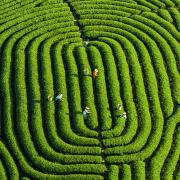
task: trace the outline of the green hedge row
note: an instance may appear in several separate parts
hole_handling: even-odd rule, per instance
[[[136,145],[140,148],[142,145],[139,144],[139,141],[143,144],[147,142],[146,141],[149,135],[151,127],[150,126],[150,117],[146,95],[144,90],[142,77],[141,73],[139,74],[141,71],[139,64],[138,65],[137,55],[133,46],[127,41],[122,37],[121,36],[122,45],[123,43],[126,53],[127,51],[127,55],[129,62],[129,64],[133,64],[135,66],[130,67],[130,70],[133,75],[133,77],[135,82],[138,82],[138,84],[134,84],[135,88],[137,101],[137,105],[139,113],[139,125],[141,130],[136,138],[137,138]],[[105,153],[114,153],[114,151],[116,148],[110,148],[105,150]],[[117,150],[115,153],[123,153],[122,149],[123,147],[117,147]],[[135,150],[137,148],[134,143],[130,146]],[[125,151],[129,152],[129,149],[124,147],[124,152]],[[141,139],[141,140],[138,140],[138,136]],[[133,63],[130,62],[133,61]],[[136,62],[135,60],[136,57]]]
[[[134,160],[142,160],[147,157],[150,156],[159,143],[160,137],[161,139],[161,135],[163,124],[163,123],[161,120],[160,122],[154,121],[154,131],[151,135],[148,142],[148,146],[143,150],[137,153],[129,155],[117,156],[108,156],[107,159],[108,162],[111,163],[126,162]],[[93,37],[93,38],[98,35],[99,36],[103,36],[108,33],[100,32],[93,31],[92,33],[90,32],[86,32],[86,35],[89,37]],[[113,38],[114,36],[115,38],[115,34],[114,34],[109,33],[109,34],[110,38],[113,34]],[[98,29],[99,30],[100,30],[99,26]],[[118,38],[121,39],[123,38]]]
[[[137,9],[134,9],[129,7],[121,6],[117,6],[105,4],[84,4],[86,5],[82,4],[76,4],[78,5],[73,5],[75,10],[78,9],[76,10],[81,9],[108,9],[120,11],[133,14],[137,14],[141,13],[141,10]]]
[[[125,108],[128,114],[128,120],[125,124],[125,121],[118,121],[116,126],[112,129],[109,131],[103,131],[102,134],[104,138],[107,137],[109,138],[103,141],[103,143],[107,146],[120,145],[125,144],[130,142],[136,132],[137,128],[137,114],[134,102],[133,101],[132,87],[131,86],[129,71],[128,66],[124,52],[120,44],[116,41],[110,38],[106,37],[100,37],[99,40],[100,41],[104,42],[110,46],[113,52],[114,57],[116,65],[119,78],[119,82],[120,88],[122,92],[122,97],[123,105]],[[122,136],[110,138],[109,134],[110,135],[116,136],[119,132],[120,134],[122,130],[121,128],[123,128],[123,134],[120,135]]]
[[[156,25],[158,26],[159,30],[157,29],[156,28],[155,24],[149,20],[150,21],[147,26],[144,20],[142,23],[140,23],[136,21],[126,20],[122,22],[124,22],[141,30],[148,34],[151,38],[155,40],[159,48],[162,53],[164,61],[165,67],[166,67],[168,76],[169,76],[172,93],[173,100],[177,103],[179,103],[180,101],[180,93],[179,95],[180,89],[180,79],[179,72],[177,68],[176,60],[174,55],[173,51],[174,49],[176,54],[177,52],[177,56],[180,57],[180,49],[177,47],[180,46],[174,38],[165,30],[160,26],[157,23]]]
[[[53,4],[58,5],[63,5],[66,3],[62,3],[65,1],[61,0],[46,0],[48,1],[43,1],[41,4],[41,6],[50,5],[55,5]]]
[[[167,180],[172,179],[173,179],[173,178],[175,174],[174,171],[175,173],[176,167],[177,169],[179,164],[180,148],[180,129],[178,124],[177,123],[173,139],[173,144],[171,145],[171,149],[165,162],[164,163],[161,173],[163,178]],[[178,172],[178,169],[177,170]]]
[[[159,119],[159,121],[158,121],[160,124],[158,125],[159,124],[155,125],[155,127],[157,126],[157,127],[161,124],[160,122],[162,122],[162,119],[164,119],[162,118],[162,115],[160,116],[159,111],[156,112],[157,115],[157,118],[159,116],[158,120]],[[158,99],[157,100],[153,100],[156,101],[156,104],[155,103],[156,107],[158,107],[158,104],[157,103],[158,103]],[[158,133],[160,133],[162,130],[161,130],[159,128],[157,130]],[[102,33],[102,36],[104,34],[104,35],[106,34],[107,35],[108,33]],[[109,141],[109,144],[110,142],[113,142],[113,138],[112,141]],[[93,35],[95,35],[95,32],[93,32]],[[109,36],[111,36],[111,34],[109,33]],[[116,36],[113,34],[113,37]],[[153,90],[152,91],[151,94],[152,94]],[[118,141],[118,138],[117,138],[117,141]],[[156,95],[156,97],[158,96]],[[155,109],[155,111],[157,110]],[[121,39],[121,38],[118,38]],[[160,126],[162,128],[162,127]],[[119,138],[119,139],[121,139]],[[100,34],[100,33],[99,34]],[[117,35],[116,35],[117,36]],[[156,104],[157,104],[157,105]],[[159,115],[158,115],[159,114]],[[160,119],[159,118],[160,118]],[[161,120],[161,121],[160,120]]]
[[[162,2],[167,6],[165,7],[174,7],[175,5],[173,1],[174,0],[159,0]]]
[[[80,19],[100,19],[107,20],[111,20],[120,21],[118,22],[122,21],[122,16],[116,15],[115,15],[107,14],[109,15],[105,14],[107,15],[101,14],[93,14],[95,13],[91,14],[80,15]]]
[[[146,179],[145,168],[145,163],[142,161],[136,161],[132,163],[131,166],[133,177],[133,179],[140,180],[145,180]]]
[[[58,11],[56,13],[55,9],[50,9],[48,5],[47,9],[43,10],[44,9],[37,9],[33,14],[33,11],[28,11],[29,14],[27,16],[27,13],[23,14],[23,15],[19,15],[19,17],[16,17],[13,13],[13,16],[9,17],[13,19],[9,21],[7,20],[9,19],[5,20],[7,19],[3,17],[1,18],[8,22],[6,22],[2,24],[0,28],[1,33],[2,32],[7,29],[11,27],[12,26],[16,26],[16,30],[18,30],[19,27],[21,27],[26,24],[32,24],[32,25],[36,23],[40,23],[47,20],[51,20],[52,21],[53,19],[56,20],[57,24],[59,22],[65,21],[63,20],[70,21],[72,24],[73,22],[73,16],[66,10],[68,10],[65,6],[65,9],[62,9],[62,12]],[[53,26],[56,23],[52,23]],[[49,12],[50,12],[48,16],[47,13]],[[15,14],[17,13],[18,14],[16,11]],[[65,15],[65,17],[62,16]],[[21,17],[23,16],[23,18]]]
[[[1,11],[0,9],[0,16],[4,16],[4,13],[11,14],[10,11],[14,11],[18,9],[21,10],[25,9],[21,7],[23,7],[23,6],[27,8],[28,10],[28,8],[32,8],[41,1],[39,0],[37,1],[33,0],[30,0],[26,1],[21,1],[21,3],[17,3],[17,1],[12,1],[12,3],[8,3],[6,8],[5,5],[0,7],[2,7]]]
[[[20,63],[19,62],[21,60],[21,62],[24,62],[22,61],[25,58],[21,57],[23,56],[22,50],[21,48],[18,52],[20,53],[17,56],[16,62],[17,61],[18,61],[17,65],[21,66],[17,69],[22,70],[20,67],[24,67],[23,66],[23,63],[22,64]],[[15,78],[17,83],[20,82],[20,77],[23,75],[20,73],[18,74],[16,74]],[[20,94],[23,92],[21,91],[20,91],[22,87],[22,84],[20,87],[19,84],[16,84],[17,92],[15,92]],[[11,143],[12,147],[14,151],[14,153],[19,154],[19,153],[17,150],[19,149],[15,148],[14,143]],[[40,158],[39,160],[40,164],[38,165],[38,162],[36,165],[37,167],[37,164],[39,169],[39,166],[44,167],[43,162]],[[22,165],[27,171],[26,167],[27,169],[27,164],[22,160],[21,161]],[[21,96],[23,97],[19,96],[21,97],[20,101],[21,103],[26,101],[25,98],[27,97]],[[17,116],[18,114],[18,113],[22,115],[21,112],[19,111],[22,107],[18,107],[17,105]],[[7,127],[7,131],[6,137],[9,137],[11,134],[11,132],[10,134]],[[32,159],[33,157],[35,164],[36,162],[35,153],[33,156],[32,154]],[[10,139],[8,138],[8,141],[12,142],[15,140],[11,139],[12,137]],[[33,170],[28,168],[28,169],[31,173],[32,171]],[[23,118],[21,115],[20,120],[20,122],[23,123],[21,120],[21,118],[21,116],[23,120]],[[21,132],[25,133],[23,128],[23,130],[21,130]],[[18,157],[22,159],[24,158],[20,156],[19,156]],[[6,104],[8,99],[6,99],[5,98]],[[2,81],[6,83],[8,81],[4,81],[4,80]],[[88,167],[90,167],[92,170],[92,167],[88,165]],[[38,174],[36,173],[34,173],[34,176]],[[28,31],[24,31],[25,34]],[[7,123],[10,123],[10,121],[7,121]],[[26,131],[29,128],[25,128]],[[86,167],[84,166],[86,170],[88,168]],[[22,109],[26,111],[24,107],[23,107],[24,108]],[[54,172],[58,170],[59,171],[57,168]],[[23,138],[27,138],[27,136],[26,136]],[[22,83],[23,82],[22,80],[24,79],[21,79]],[[7,126],[10,127],[11,127],[11,125]],[[12,41],[11,44],[13,45]],[[79,167],[77,166],[76,166],[77,168]],[[9,55],[11,54],[10,52]],[[9,109],[8,107],[7,110]],[[7,115],[6,112],[5,114]],[[42,30],[41,28],[40,30]],[[22,60],[21,58],[22,58],[23,58]],[[98,169],[97,167],[96,169]],[[5,76],[6,78],[6,75]],[[3,77],[4,79],[4,76]],[[6,86],[7,88],[7,85]],[[8,94],[8,91],[7,92]],[[27,140],[26,141],[27,143]],[[50,172],[50,169],[49,170]]]
[[[110,10],[111,8],[111,6],[113,10],[114,7],[112,6],[115,6],[121,8],[121,7],[123,8],[124,7],[138,10],[143,11],[150,11],[150,9],[148,7],[133,3],[129,2],[117,1],[110,1],[104,0],[106,1],[102,0],[104,1],[100,0],[102,1],[78,1],[71,3],[74,8],[75,6],[75,9],[82,5],[89,5],[87,6],[92,5],[92,6],[95,5],[100,5],[101,8],[101,5],[105,5],[104,4],[109,6]],[[86,10],[85,8],[84,10]]]
[[[82,46],[82,42],[81,44],[77,44],[77,47],[74,51],[76,61],[80,77],[79,79],[81,90],[82,104],[84,105],[81,107],[85,108],[87,106],[90,108],[91,112],[91,113],[87,120],[86,121],[85,119],[86,123],[90,129],[97,129],[98,127],[98,120],[96,108],[94,103],[96,100],[94,96],[94,92],[95,93],[93,89],[93,83],[91,75],[92,70],[91,69],[85,48],[83,47],[78,47],[78,46]],[[90,75],[86,76],[84,74],[84,70],[88,68]]]
[[[115,165],[110,165],[109,169],[108,180],[119,180],[119,167]]]
[[[144,12],[141,17],[134,15],[133,18],[134,19],[141,22],[154,29],[155,27],[156,32],[157,32],[171,44],[176,43],[177,45],[177,39],[179,42],[180,38],[180,34],[173,25],[172,23],[168,22],[162,18],[158,16],[153,13],[149,12]],[[147,23],[144,23],[145,22]],[[175,38],[172,38],[173,37]]]
[[[158,7],[150,2],[149,1],[139,0],[134,0],[139,4],[149,8],[153,11],[157,11],[158,9]]]
[[[168,155],[168,154],[170,151],[172,144],[174,144],[173,139],[173,135],[175,131],[177,125],[178,128],[178,124],[180,121],[179,119],[180,115],[180,108],[178,107],[174,114],[168,119],[163,133],[162,139],[158,148],[153,155],[150,160],[150,170],[149,168],[150,179],[160,179],[160,175],[161,171],[162,168],[166,158]],[[176,145],[178,145],[177,143]]]
[[[0,161],[0,179],[7,180],[7,173],[1,160]]]
[[[151,119],[149,111],[149,107],[145,90],[145,86],[144,86],[142,70],[138,61],[138,56],[135,49],[131,43],[126,39],[122,36],[120,40],[120,42],[126,54],[127,60],[127,64],[128,62],[130,72],[132,75],[131,77],[133,82],[132,86],[135,93],[134,95],[136,99],[135,101],[138,114],[138,121],[139,131],[136,136],[134,140],[130,145],[119,147],[115,147],[109,148],[105,150],[105,153],[110,154],[119,153],[117,154],[122,154],[126,152],[131,153],[129,152],[138,151],[143,147],[146,142],[150,132],[151,128]]]
[[[118,27],[122,29],[127,30],[125,32],[129,32],[135,35],[145,43],[148,47],[148,51],[150,51],[152,62],[156,72],[158,81],[158,86],[160,86],[160,88],[158,88],[160,92],[161,103],[162,109],[164,113],[167,117],[171,115],[173,111],[173,103],[171,95],[171,91],[169,83],[169,79],[167,75],[163,60],[162,54],[161,54],[159,49],[156,44],[151,38],[141,31],[133,27],[119,22],[120,23],[115,23],[113,24],[116,28],[110,27],[106,25],[110,24],[110,21],[106,20],[107,21],[100,20],[92,21],[94,20],[88,21],[90,20],[81,20],[81,23],[85,25],[86,23],[86,27],[84,27],[84,31],[87,32],[85,31],[89,29],[93,30],[95,28],[99,29],[101,27],[107,31],[112,31],[116,33],[124,32],[123,30],[117,29],[117,26]],[[90,26],[88,26],[92,24],[92,23],[96,25],[92,27]],[[126,35],[128,33],[123,33],[123,35]],[[97,24],[99,24],[102,26],[97,26]],[[157,60],[158,58],[158,62]]]
[[[134,43],[135,44],[139,54],[139,60],[141,64],[143,72],[144,72],[144,77],[148,82],[147,84],[146,82],[146,87],[148,95],[149,104],[150,108],[151,116],[154,120],[161,121],[163,120],[162,111],[161,113],[160,103],[158,97],[158,91],[156,78],[151,64],[151,60],[148,52],[143,43],[140,41],[135,37],[127,33],[125,34],[127,35],[123,35],[130,39],[130,41]]]
[[[92,0],[91,2],[97,3],[101,2],[104,3],[108,3],[116,5],[122,4],[124,2],[128,3],[137,4],[136,0],[121,0],[121,2],[112,0],[111,1],[107,0],[102,0],[104,1],[100,0]],[[77,3],[88,2],[90,1],[88,0],[69,0],[71,4]]]
[[[124,16],[127,17],[131,15],[131,13],[124,12],[122,11],[107,9],[85,9],[87,10],[83,9],[77,9],[76,7],[76,13],[81,16],[84,15],[100,14],[103,14],[105,17],[109,15],[123,16],[124,18]]]
[[[118,77],[118,75],[115,62],[112,52],[111,48],[107,44],[103,42],[92,41],[91,40],[90,45],[92,45],[99,49],[100,53],[102,57],[102,63],[104,67],[106,83],[107,93],[109,103],[110,111],[111,111],[112,125],[111,130],[107,131],[103,131],[102,134],[103,138],[107,138],[110,136],[119,136],[121,133],[123,129],[125,122],[124,118],[120,117],[124,110],[123,111],[123,106],[120,95],[120,87]],[[116,109],[118,104],[121,104],[122,108],[122,110],[121,111],[117,111]],[[115,129],[117,131],[114,131],[114,127]]]
[[[48,11],[52,13],[50,14],[56,15],[57,12],[58,14],[58,10],[61,10],[61,12],[68,11],[69,9],[70,8],[66,5],[56,5],[52,6],[47,6],[39,7],[35,9],[33,7],[22,6],[22,7],[5,13],[1,15],[1,17],[0,22],[3,23],[9,24],[9,21],[14,20],[15,20],[19,23],[22,19],[22,16],[24,16],[23,19],[27,17],[28,17],[27,14],[32,15],[36,14],[39,15],[43,15],[43,13]],[[36,5],[36,0],[35,3]],[[32,6],[34,6],[33,4]],[[18,18],[18,22],[17,20]]]
[[[177,130],[176,134],[175,141],[173,141],[173,146],[172,144],[173,149],[172,150],[168,156],[167,160],[164,164],[163,168],[164,172],[163,170],[163,175],[164,179],[173,179],[173,172],[175,172],[175,171],[177,167],[175,167],[179,164],[178,160],[179,162],[180,148],[180,132],[178,128],[178,127],[177,125]]]
[[[159,9],[158,13],[162,18],[171,23],[173,23],[173,18],[171,16],[170,12],[168,10],[164,9]]]
[[[171,15],[175,23],[174,23],[177,30],[178,31],[180,31],[180,20],[179,11],[175,8],[171,8],[170,13],[171,11]]]
[[[159,8],[165,8],[166,6],[164,3],[158,0],[149,0],[150,3],[158,7]]]
[[[0,154],[1,158],[0,163],[0,178],[4,180],[8,179],[13,180],[18,180],[19,178],[19,173],[14,160],[11,156],[11,155],[6,147],[2,141],[0,141]]]
[[[41,113],[40,104],[36,103],[36,102],[40,97],[40,93],[38,85],[37,61],[37,55],[39,43],[38,44],[38,40],[32,42],[32,44],[29,49],[25,50],[28,52],[28,60],[29,64],[28,66],[30,70],[28,71],[29,85],[31,96],[32,101],[31,102],[31,108],[33,108],[31,114],[31,118],[35,120],[31,122],[34,124],[32,125],[33,135],[38,143],[37,142],[37,147],[39,147],[41,151],[42,149],[44,155],[49,154],[48,157],[52,159],[53,158],[56,162],[59,157],[59,153],[58,155],[54,154],[53,156],[50,154],[52,154],[50,150],[46,150],[49,145],[45,141],[45,136],[43,139],[43,130],[41,126],[41,118],[42,120]],[[47,124],[48,128],[48,136],[53,147],[59,152],[78,153],[79,149],[79,147],[74,147],[63,142],[58,136],[56,132],[57,131],[55,125],[54,121],[50,120]],[[67,135],[67,140],[69,140],[68,136],[70,136],[66,134],[70,133],[71,127],[70,129],[69,121],[66,116],[69,116],[65,114],[68,110],[67,105],[65,100],[63,103],[57,105],[59,117],[57,123],[59,128],[59,132],[65,136]],[[56,88],[58,88],[54,90],[61,89],[62,91],[62,82],[64,81],[63,66],[56,66],[56,64],[52,64],[52,67],[54,67],[55,71],[57,73],[61,72],[60,77],[62,77],[60,81],[55,80]],[[78,156],[77,157],[69,155],[65,158],[60,158],[61,161],[66,162],[71,162],[75,161],[76,162],[81,161],[87,161],[86,157],[82,157]],[[56,40],[57,41],[62,38],[62,35],[57,38],[55,35]],[[69,33],[69,37],[77,34],[71,33]],[[57,63],[57,59],[56,58],[51,62]],[[89,160],[93,161],[94,158],[90,158],[89,156]],[[56,35],[54,30],[51,34]],[[63,69],[57,70],[55,68],[59,68],[58,67]],[[74,41],[78,41],[77,37]],[[60,60],[58,63],[62,63]],[[46,38],[44,37],[39,40]],[[65,132],[68,130],[70,132]],[[51,40],[54,36],[53,37],[49,39]],[[46,34],[47,38],[48,34]],[[63,111],[66,109],[67,111]],[[61,124],[61,128],[59,127]],[[47,47],[50,45],[46,46]],[[48,53],[48,48],[47,51]],[[30,69],[33,68],[32,70]]]
[[[98,77],[95,78],[97,79],[93,79],[94,92],[96,101],[95,101],[98,113],[99,125],[101,131],[111,129],[112,124],[111,113],[110,114],[108,99],[106,86],[105,73],[102,61],[102,57],[99,51],[96,47],[92,46],[88,46],[87,51],[88,56],[90,63],[89,61],[92,71],[96,68],[98,69]]]
[[[21,44],[17,44],[17,49],[15,52],[15,72],[19,72],[14,74],[14,84],[16,91],[15,97],[16,101],[15,100],[16,110],[16,120],[17,118],[19,122],[17,125],[17,133],[20,138],[21,135],[20,143],[22,147],[27,154],[31,159],[34,164],[35,168],[44,172],[49,173],[53,173],[57,174],[73,172],[75,173],[80,172],[84,172],[82,171],[88,172],[87,166],[85,169],[85,164],[83,167],[79,167],[76,165],[61,165],[57,163],[50,162],[38,156],[37,152],[34,150],[30,135],[31,133],[29,132],[27,120],[28,120],[27,101],[27,97],[25,81],[25,66],[24,61],[25,63],[23,56],[24,56],[23,52],[24,52],[21,46]],[[48,73],[48,69],[45,67],[49,68],[48,63],[46,60],[46,64],[41,63],[41,69],[43,73],[44,81],[45,81],[48,74],[48,78],[50,77]],[[92,170],[96,170],[95,166],[87,165],[92,168],[90,169]],[[49,84],[45,84],[47,89]],[[49,108],[47,112],[51,112]],[[48,118],[48,116],[46,113],[46,118]],[[102,170],[102,166],[98,168],[101,168]],[[43,61],[43,59],[40,60]],[[17,100],[18,97],[18,102]],[[26,148],[29,147],[28,149]]]
[[[70,102],[69,103],[69,108],[72,113],[71,117],[71,121],[73,121],[73,126],[75,127],[75,131],[77,128],[77,133],[78,133],[83,136],[83,135],[91,137],[98,137],[98,133],[96,131],[90,130],[86,127],[82,113],[86,105],[84,104],[84,107],[82,107],[81,102],[83,99],[81,101],[81,96],[80,91],[81,93],[80,86],[81,82],[80,76],[83,74],[79,73],[78,75],[78,72],[79,68],[82,72],[83,71],[79,63],[76,64],[76,61],[78,62],[82,60],[82,58],[77,58],[79,59],[75,60],[73,53],[74,49],[78,46],[83,44],[81,43],[77,44],[73,43],[75,44],[71,44],[67,47],[65,47],[64,58],[65,70],[66,68],[67,81],[68,97]],[[95,145],[99,144],[98,140],[96,140],[91,138],[90,137],[89,142],[91,142],[91,145]],[[85,100],[84,103],[88,101]]]
[[[132,178],[131,169],[130,165],[126,164],[124,164],[120,166],[120,171],[119,169],[120,173],[120,178],[123,180],[131,180]]]

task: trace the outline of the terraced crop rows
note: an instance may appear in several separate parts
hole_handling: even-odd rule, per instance
[[[128,180],[132,179],[143,180],[147,179],[156,180],[180,180],[180,174],[180,37],[180,16],[179,12],[180,0],[63,0],[1,0],[0,5],[0,180],[9,180],[68,179],[107,179],[112,180],[121,179]],[[62,92],[65,101],[59,102],[48,102],[46,97],[50,94],[54,96]],[[82,73],[85,67],[92,71],[97,67],[100,75],[95,79]],[[82,112],[86,105],[91,108],[91,113],[88,119],[84,120]],[[122,110],[117,112],[116,107],[118,103],[122,104]],[[127,121],[120,116],[125,110],[127,114]]]

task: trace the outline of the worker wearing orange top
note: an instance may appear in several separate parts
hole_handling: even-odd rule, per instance
[[[95,78],[98,76],[98,69],[94,69],[94,71],[92,73],[92,77]]]

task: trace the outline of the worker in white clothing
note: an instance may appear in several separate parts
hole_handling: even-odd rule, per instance
[[[64,95],[60,94],[59,95],[55,97],[55,101],[63,101],[63,96]]]
[[[89,107],[85,107],[84,112],[83,110],[83,115],[84,119],[87,119],[88,118],[88,114],[92,113],[90,112],[90,108]]]
[[[117,104],[117,105],[116,109],[120,111],[121,109],[122,111],[122,107],[121,104]]]
[[[125,111],[122,115],[122,117],[126,120],[127,119],[127,115]]]

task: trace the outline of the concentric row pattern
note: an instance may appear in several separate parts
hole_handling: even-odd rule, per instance
[[[180,0],[70,0],[66,1],[58,0],[1,0],[0,5],[0,179],[18,180],[41,179],[55,180],[60,179],[107,179],[111,180],[122,179],[153,180],[168,179],[180,179],[180,50],[180,16],[179,12]],[[48,94],[55,96],[61,92],[65,98],[62,102],[47,101]],[[99,71],[98,77],[94,79],[89,75],[85,76],[83,73],[84,69],[94,70],[96,67]],[[82,112],[87,105],[92,110],[89,118],[84,120]],[[117,104],[121,104],[123,108],[119,111],[116,110]],[[127,121],[121,115],[124,111],[127,112]]]

